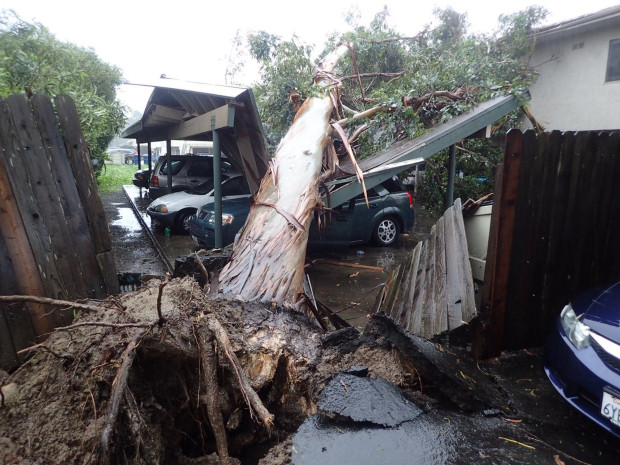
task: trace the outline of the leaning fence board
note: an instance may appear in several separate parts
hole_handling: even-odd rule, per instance
[[[75,178],[81,180],[77,185],[77,189],[86,214],[93,245],[97,254],[99,264],[110,265],[113,261],[112,244],[108,224],[101,199],[99,195],[96,181],[89,156],[89,152],[80,125],[76,107],[72,99],[66,95],[60,95],[55,98],[56,107],[65,142],[67,152]],[[108,271],[102,270],[102,275],[108,293],[118,293],[119,289],[116,277],[110,279],[113,274]]]
[[[450,215],[454,220],[455,230],[456,234],[455,239],[457,243],[456,248],[456,256],[450,260],[456,260],[459,267],[459,276],[456,281],[451,284],[460,286],[460,297],[463,303],[461,307],[462,315],[461,323],[471,321],[477,313],[475,299],[475,295],[471,265],[469,258],[468,248],[462,211],[462,206],[461,199],[457,198],[452,209],[452,214]]]
[[[63,294],[56,297],[64,300],[79,298],[87,295],[77,253],[67,222],[59,220],[65,217],[57,187],[52,175],[52,171],[37,124],[26,95],[12,95],[7,98],[7,102],[16,125],[20,128],[16,135],[22,148],[20,156],[27,172],[34,199],[40,219],[44,224],[49,236],[51,249],[54,255],[59,282],[62,286]]]
[[[44,148],[50,160],[51,173],[58,192],[58,196],[68,229],[68,240],[74,247],[79,256],[76,266],[79,270],[88,298],[104,298],[106,294],[105,285],[95,255],[95,250],[89,233],[87,219],[77,189],[75,180],[69,164],[65,146],[56,121],[53,107],[49,97],[41,95],[34,95],[31,100]]]
[[[58,115],[65,140],[65,144],[75,178],[81,181],[76,185],[86,213],[96,253],[109,251],[112,247],[109,233],[109,229],[101,200],[99,196],[96,181],[91,165],[88,148],[80,127],[78,114],[74,103],[67,95],[61,95],[55,98]]]
[[[464,305],[460,282],[461,282],[461,266],[454,260],[449,257],[455,257],[458,253],[455,228],[454,215],[451,215],[450,220],[445,222],[446,257],[448,257],[446,263],[447,299],[448,329],[453,329],[461,325],[464,319],[462,310],[462,306]]]
[[[471,320],[476,313],[473,289],[473,280],[469,263],[460,199],[437,221],[426,240],[418,243],[412,252],[391,275],[384,290],[384,298],[378,310],[382,311],[410,333],[426,338],[430,338]]]
[[[34,96],[31,100],[24,95],[14,95],[0,101],[0,286],[0,293],[4,295],[18,294],[75,300],[92,297],[104,297],[118,292],[118,283],[108,226],[99,197],[73,102],[67,97],[60,98],[65,131],[61,132],[49,97]],[[9,369],[24,359],[17,352],[46,337],[55,326],[67,324],[73,318],[70,311],[57,309],[41,304],[28,304],[0,305],[0,368]],[[72,166],[67,155],[66,146],[83,157]],[[89,203],[85,205],[78,191],[82,188]],[[86,211],[97,221],[87,222]]]

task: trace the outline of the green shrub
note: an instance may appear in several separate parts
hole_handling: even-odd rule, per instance
[[[97,179],[100,193],[110,193],[121,189],[123,185],[130,184],[131,186],[134,173],[138,170],[137,165],[114,165],[106,164],[100,175]]]

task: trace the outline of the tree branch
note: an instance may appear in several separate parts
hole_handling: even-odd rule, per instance
[[[348,80],[357,80],[361,78],[374,78],[379,77],[392,79],[401,77],[404,75],[404,71],[399,72],[395,73],[361,73],[353,75],[342,77],[340,79],[341,81]]]
[[[6,296],[0,296],[0,302],[14,303],[17,302],[26,302],[42,304],[60,307],[76,308],[77,309],[91,311],[96,311],[112,307],[108,307],[96,305],[83,304],[76,302],[29,295],[10,295]]]

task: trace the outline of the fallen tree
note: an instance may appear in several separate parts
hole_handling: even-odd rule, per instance
[[[282,140],[268,172],[263,180],[247,221],[235,246],[231,260],[219,275],[219,292],[235,296],[247,301],[274,302],[291,306],[297,303],[302,287],[308,228],[319,199],[319,185],[332,173],[337,161],[330,135],[332,131],[330,119],[338,103],[338,81],[332,78],[331,74],[340,58],[350,50],[347,46],[340,46],[323,60],[318,70],[315,86],[319,95],[307,99],[300,108],[290,129]],[[323,165],[331,167],[325,174],[321,175]]]

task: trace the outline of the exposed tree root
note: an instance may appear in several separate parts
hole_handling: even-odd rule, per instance
[[[194,280],[170,280],[163,294],[159,294],[159,282],[149,283],[142,290],[121,295],[125,313],[103,309],[88,313],[65,331],[53,332],[43,350],[32,350],[33,357],[12,377],[18,389],[0,409],[0,437],[9,442],[15,462],[30,465],[38,463],[81,465],[88,463],[133,465],[154,464],[186,465],[192,463],[255,463],[266,454],[268,448],[280,443],[298,428],[305,418],[317,412],[317,396],[333,375],[354,365],[366,365],[370,372],[404,388],[416,387],[426,375],[400,360],[384,339],[362,336],[352,327],[326,335],[309,317],[277,307],[211,298],[196,292]],[[260,463],[272,465],[287,463],[285,454]],[[159,326],[155,311],[159,299],[164,322]]]
[[[203,374],[207,413],[214,434],[218,456],[221,465],[229,465],[229,456],[226,432],[220,407],[220,400],[219,387],[217,375],[217,361],[213,346],[214,337],[211,331],[204,327],[198,328],[198,342],[201,354],[200,358]]]
[[[273,426],[274,418],[272,414],[266,409],[259,397],[252,387],[239,362],[232,348],[228,334],[216,318],[212,314],[206,317],[207,326],[212,332],[214,336],[231,365],[236,376],[244,399],[250,408],[258,417],[265,427],[269,430]]]
[[[122,355],[122,361],[112,385],[113,389],[107,418],[101,436],[99,451],[99,464],[107,465],[110,464],[110,441],[114,427],[116,423],[120,408],[121,399],[124,397],[130,368],[132,366],[136,353],[139,338],[137,337],[129,342]]]

